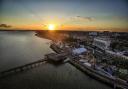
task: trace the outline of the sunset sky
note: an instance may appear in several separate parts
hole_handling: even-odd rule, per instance
[[[0,3],[0,29],[14,29],[25,30],[23,29],[29,30],[27,29],[34,30],[47,30],[49,24],[54,24],[56,30],[101,30],[106,29],[104,30],[124,31],[128,31],[128,1],[126,0],[1,0]]]

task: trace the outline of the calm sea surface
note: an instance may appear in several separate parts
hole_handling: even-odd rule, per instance
[[[0,80],[0,89],[111,89],[111,88],[104,84],[100,82],[93,79],[80,71],[73,66],[67,63],[59,66],[55,66],[51,64],[47,63],[33,69],[19,73],[12,75]],[[1,31],[0,34],[0,71],[1,71],[18,66],[31,62],[38,60],[43,58],[45,54],[52,52],[53,52],[49,47],[50,40],[45,39],[35,36],[35,32],[31,31],[20,32],[18,31],[11,32],[5,31]]]

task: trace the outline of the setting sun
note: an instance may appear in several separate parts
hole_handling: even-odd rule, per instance
[[[55,25],[53,24],[49,24],[48,27],[49,30],[55,30]]]

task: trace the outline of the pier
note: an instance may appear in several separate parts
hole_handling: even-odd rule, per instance
[[[51,54],[46,54],[44,59],[43,59],[33,62],[20,66],[18,66],[14,68],[13,68],[0,72],[0,78],[2,78],[11,74],[15,74],[16,73],[21,72],[34,68],[43,64],[46,62],[50,61],[57,62],[64,61],[62,60],[66,59],[67,54],[65,53],[58,54],[54,53],[49,53]]]
[[[34,68],[43,64],[48,60],[46,59],[42,59],[40,60],[26,64],[21,66],[16,66],[18,67],[13,68],[0,72],[0,78],[6,77],[7,76],[11,74],[14,74],[20,72],[24,72],[22,71],[28,70]]]

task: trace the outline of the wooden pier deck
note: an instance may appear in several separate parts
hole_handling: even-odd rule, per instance
[[[46,59],[42,59],[40,60],[26,64],[21,66],[16,66],[18,67],[13,68],[0,72],[0,78],[6,77],[7,76],[11,74],[14,74],[20,72],[24,72],[22,71],[28,70],[34,68],[43,64],[48,60]]]

